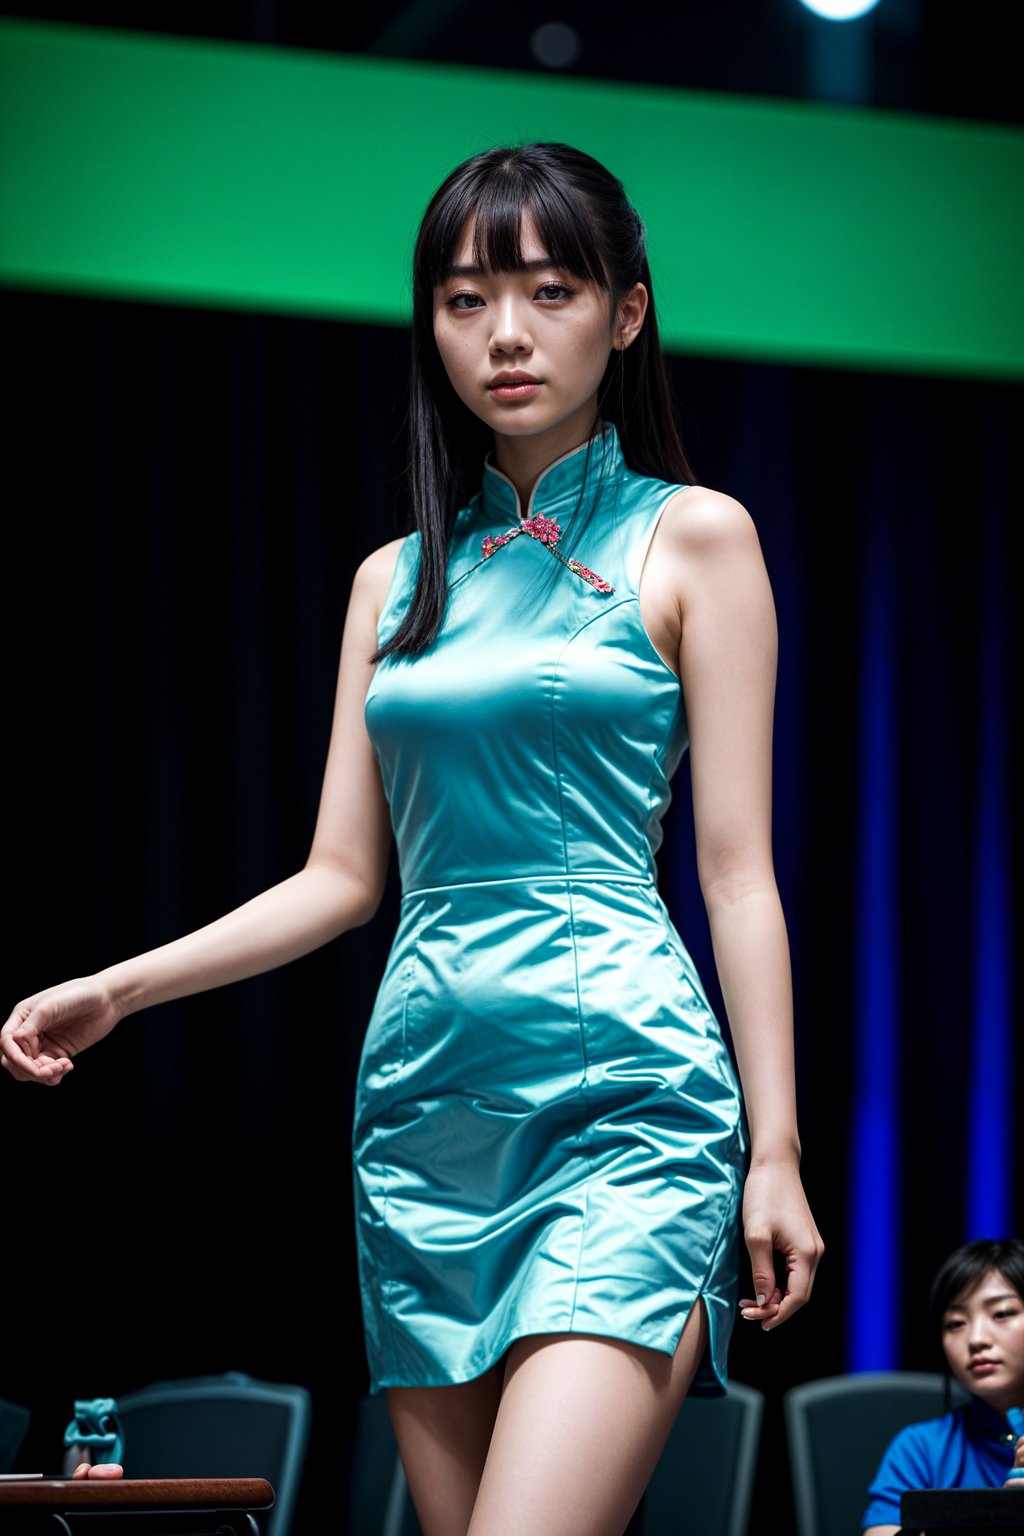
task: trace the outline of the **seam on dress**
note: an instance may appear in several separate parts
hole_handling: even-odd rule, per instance
[[[609,872],[589,870],[568,873],[552,874],[537,873],[520,876],[455,882],[419,887],[411,887],[402,893],[402,898],[428,893],[481,886],[546,882],[562,884],[567,880],[577,883],[612,884],[631,884],[652,885],[653,881],[647,873]]]
[[[589,1205],[590,1185],[589,1178],[592,1174],[592,1167],[588,1176],[588,1181],[584,1188],[584,1207],[581,1225],[579,1242],[574,1272],[574,1284],[572,1304],[567,1331],[572,1332],[578,1303],[580,1272],[585,1236],[589,1213]],[[587,1153],[589,1166],[589,1147]]]
[[[566,891],[569,912],[570,938],[572,947],[577,1016],[577,1023],[582,1061],[582,1076],[578,1085],[578,1091],[585,1097],[589,1084],[589,1062],[580,991],[579,959],[572,885],[570,880],[566,880]],[[584,1149],[588,1160],[588,1167],[592,1168],[589,1145],[585,1145]]]
[[[390,1169],[382,1148],[380,1154],[382,1197],[381,1221],[386,1240],[385,1247],[387,1271],[383,1281],[381,1304],[386,1323],[387,1345],[394,1373],[399,1373],[391,1297],[394,1288],[393,1235],[387,1216],[390,1195],[388,1182]],[[419,959],[419,940],[431,913],[424,912],[412,932],[410,953],[403,969],[402,988],[401,1062],[386,1089],[382,1108],[388,1108],[394,1103],[399,1083],[408,1061],[407,1026],[407,1010]],[[371,1148],[384,1136],[383,1128],[377,1126]]]
[[[410,953],[405,966],[402,987],[401,1042],[401,1056],[397,1076],[404,1070],[408,1062],[409,1053],[408,1040],[408,1018],[409,1000],[412,989],[418,961],[418,946],[423,924],[421,922],[413,932]]]
[[[632,602],[635,612],[635,618],[637,627],[650,654],[650,661],[655,665],[659,666],[662,672],[675,683],[681,702],[683,694],[682,678],[668,664],[657,650],[643,620],[640,604],[639,594],[634,594],[628,601]]]
[[[669,803],[666,810],[670,807],[673,794],[671,779],[666,770],[668,754],[674,738],[674,729],[682,695],[680,683],[679,698],[666,736],[659,742],[655,744],[654,757],[644,788],[646,803],[646,812],[643,829],[643,850],[647,859],[654,861],[649,830],[655,809],[655,798],[653,794],[653,784],[660,774],[668,787]],[[639,603],[637,598],[638,621],[643,629],[639,614]]]
[[[400,1032],[401,1060],[381,1092],[381,1109],[387,1109],[393,1105],[399,1084],[408,1062],[407,1029],[407,1014],[409,999],[419,962],[419,944],[422,933],[431,916],[430,911],[424,911],[416,921],[409,938],[410,950],[402,968],[401,977],[401,1028]]]
[[[559,821],[563,858],[563,876],[567,878],[570,874],[562,787],[560,773],[560,764],[555,727],[555,695],[564,647],[555,660],[550,683],[548,704],[554,775],[558,801]]]
[[[573,636],[563,646],[554,663],[549,695],[549,715],[554,773],[557,794],[570,932],[577,1011],[577,1024],[582,1061],[582,1076],[578,1085],[578,1091],[585,1093],[588,1080],[589,1065],[583,1024],[579,975],[579,965],[574,908],[573,902],[564,803],[557,738],[555,701],[557,684],[564,654]]]
[[[575,637],[575,633],[567,639],[555,659],[549,698],[549,710],[554,772],[557,792],[565,874],[565,886],[568,906],[577,1014],[577,1024],[582,1063],[582,1075],[577,1090],[584,1104],[587,1100],[589,1061],[580,990],[579,960],[572,881],[569,866],[568,845],[562,784],[559,768],[556,713],[556,687],[565,653]],[[581,1222],[579,1243],[573,1279],[573,1295],[569,1326],[571,1332],[578,1299],[581,1261],[588,1217],[590,1185],[594,1175],[592,1151],[587,1137],[580,1133],[581,1149],[587,1163],[587,1181],[584,1186],[584,1208]]]
[[[625,594],[620,601],[608,606],[603,606],[600,610],[584,620],[579,626],[566,640],[559,654],[555,667],[560,667],[565,650],[580,637],[586,629],[595,623],[607,618],[621,607],[631,605],[637,609],[638,603],[636,594]],[[664,662],[663,658],[657,657],[667,672],[671,671]]]
[[[387,1218],[389,1195],[387,1173],[387,1164],[382,1155],[380,1164],[381,1168],[382,1199],[381,1224],[385,1239],[384,1249],[387,1267],[381,1286],[381,1305],[387,1333],[387,1347],[391,1362],[392,1373],[398,1374],[398,1365],[391,1300],[394,1281],[394,1267],[392,1255],[393,1237]],[[384,1133],[377,1127],[371,1147],[375,1147],[377,1142]]]
[[[703,1298],[708,1326],[708,1341],[707,1350],[709,1367],[712,1375],[723,1387],[727,1386],[728,1374],[727,1357],[722,1363],[722,1372],[720,1376],[716,1354],[717,1335],[719,1331],[712,1310],[707,1301],[706,1293],[711,1276],[723,1253],[731,1248],[734,1236],[733,1223],[727,1214],[723,1219],[711,1250],[711,1254],[704,1278],[695,1298],[694,1306],[698,1298]],[[739,1199],[742,1193],[739,1189],[736,1199],[729,1202],[736,1207],[736,1216],[739,1216]],[[696,1371],[700,1372],[700,1362]]]

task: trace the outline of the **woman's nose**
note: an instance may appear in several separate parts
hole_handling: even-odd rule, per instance
[[[494,318],[491,341],[495,350],[528,349],[531,345],[528,328],[521,305],[511,296],[492,305],[492,314]]]
[[[979,1349],[985,1347],[990,1341],[990,1332],[988,1314],[980,1313],[968,1322],[968,1343],[970,1348]]]

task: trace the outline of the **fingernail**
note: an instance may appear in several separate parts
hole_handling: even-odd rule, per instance
[[[766,1298],[764,1294],[759,1294],[756,1299],[759,1306],[764,1305]]]

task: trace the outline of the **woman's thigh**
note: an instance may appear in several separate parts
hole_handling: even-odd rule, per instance
[[[467,1536],[622,1536],[654,1469],[708,1340],[708,1326],[703,1301],[699,1299],[688,1320],[674,1356],[621,1341],[580,1334],[533,1335],[515,1342],[508,1352],[504,1386]]]
[[[481,1376],[465,1383],[431,1388],[388,1388],[386,1397],[407,1483],[425,1536],[466,1536],[501,1396],[505,1361],[501,1361]]]

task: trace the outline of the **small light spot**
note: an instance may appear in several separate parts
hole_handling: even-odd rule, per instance
[[[542,24],[533,31],[530,40],[530,48],[536,60],[543,66],[554,69],[564,68],[576,62],[582,51],[582,40],[579,33],[574,27],[556,21]]]
[[[817,15],[828,20],[841,22],[858,19],[876,7],[880,0],[803,0],[805,7]]]

